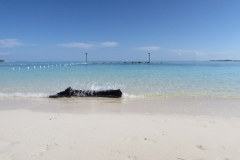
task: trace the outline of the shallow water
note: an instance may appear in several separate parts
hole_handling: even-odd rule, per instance
[[[87,65],[82,62],[8,62],[0,63],[0,69],[1,77],[0,81],[1,85],[0,92],[0,97],[28,97],[45,98],[50,94],[54,94],[65,89],[70,86],[75,89],[91,90],[112,89],[121,89],[123,93],[123,98],[188,98],[209,98],[240,99],[240,62],[235,61],[227,62],[223,61],[221,62],[205,61],[201,62],[194,61],[190,62],[152,62],[151,64],[141,63],[107,62],[104,65],[101,61],[96,64],[90,61]]]

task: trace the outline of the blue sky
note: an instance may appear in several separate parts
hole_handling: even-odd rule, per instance
[[[132,61],[148,61],[148,52],[151,52],[151,61],[178,61],[199,60],[222,59],[240,59],[240,0],[70,0],[20,0],[0,0],[0,58],[9,61],[81,61],[85,60],[85,53],[87,52],[89,61],[123,61],[127,60]]]

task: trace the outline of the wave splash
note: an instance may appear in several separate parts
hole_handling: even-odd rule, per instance
[[[29,98],[45,98],[49,96],[49,94],[47,93],[35,93],[31,92],[27,93],[18,92],[10,93],[4,93],[0,92],[0,97],[14,97]]]

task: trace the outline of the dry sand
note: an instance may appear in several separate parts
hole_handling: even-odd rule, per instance
[[[13,98],[7,99],[2,97],[0,111],[0,159],[14,159],[18,160],[33,159],[72,159],[95,160],[117,159],[164,160],[240,160],[240,119],[221,118],[190,116],[184,115],[162,114],[155,109],[146,107],[146,103],[128,101],[103,99],[87,99],[82,101],[70,99],[54,100],[46,100]],[[135,108],[141,106],[141,112],[135,112],[131,109],[127,110],[128,106],[133,108],[135,103]],[[105,112],[100,112],[102,107]]]

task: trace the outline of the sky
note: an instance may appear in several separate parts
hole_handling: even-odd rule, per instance
[[[190,61],[195,60],[199,61],[217,59],[229,59],[240,60],[240,0],[70,0],[6,0],[0,0],[0,59],[7,61],[85,61],[85,53],[88,53],[88,61],[148,61],[148,53],[151,53],[151,61]]]

